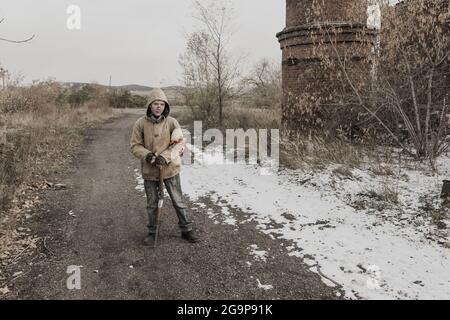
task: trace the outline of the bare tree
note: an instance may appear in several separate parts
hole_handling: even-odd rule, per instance
[[[197,89],[197,94],[200,107],[206,109],[207,116],[214,117],[213,111],[217,105],[219,117],[219,124],[222,125],[223,121],[223,111],[226,101],[232,97],[234,93],[234,86],[240,74],[240,67],[242,56],[234,60],[228,49],[231,37],[233,33],[232,24],[234,18],[232,8],[224,1],[201,1],[195,0],[193,4],[195,11],[194,18],[198,20],[201,25],[200,30],[192,33],[187,36],[187,46],[186,51],[179,60],[184,70],[185,85],[193,89]]]
[[[32,35],[31,37],[21,40],[14,40],[6,38],[0,36],[0,41],[8,42],[13,43],[25,43],[31,41],[35,36],[36,35]],[[6,86],[6,78],[7,78],[9,74],[7,70],[1,66],[0,67],[0,78],[2,82],[2,88],[3,90]],[[5,18],[1,18],[0,20],[0,24],[3,23],[4,19]]]
[[[282,92],[281,85],[281,66],[280,64],[266,58],[262,58],[254,64],[250,71],[243,79],[244,85],[250,88],[248,93],[250,96],[253,103],[256,107],[281,107],[281,96]]]
[[[36,36],[34,35],[33,35],[28,38],[21,40],[14,40],[2,37],[0,37],[0,41],[2,41],[14,43],[25,43],[30,41]],[[0,20],[0,25],[4,20],[4,18],[3,18],[1,19]]]
[[[448,103],[450,96],[450,37],[448,0],[408,0],[396,6],[391,6],[384,0],[380,0],[383,16],[383,26],[380,32],[381,54],[374,57],[377,68],[375,77],[354,65],[351,70],[347,65],[346,57],[339,53],[335,44],[333,47],[337,60],[328,64],[329,70],[338,70],[341,87],[346,89],[342,93],[344,104],[348,106],[355,106],[358,110],[358,125],[365,126],[371,125],[379,128],[388,134],[392,141],[418,160],[427,159],[433,168],[435,159],[449,148],[449,142],[447,138],[448,124]],[[329,30],[328,35],[330,43],[335,38],[333,30]]]
[[[187,40],[186,51],[179,59],[184,71],[184,79],[185,89],[183,93],[186,102],[192,109],[194,116],[210,123],[214,112],[214,102],[216,95],[215,89],[216,85],[213,75],[214,71],[211,63],[210,44],[210,37],[205,32],[195,32],[190,34]],[[199,106],[199,111],[194,107]]]

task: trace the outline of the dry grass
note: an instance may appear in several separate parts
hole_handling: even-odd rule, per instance
[[[338,165],[334,173],[341,176],[352,177],[351,169],[356,168],[363,168],[368,169],[376,175],[385,176],[395,176],[394,168],[398,163],[398,159],[394,158],[392,150],[388,148],[377,147],[375,143],[368,142],[362,143],[352,143],[336,138],[305,137],[300,133],[290,130],[282,129],[281,124],[281,112],[279,108],[256,108],[243,106],[236,102],[224,110],[224,123],[221,130],[242,128],[246,130],[253,128],[258,129],[280,129],[280,163],[293,169],[301,168],[307,170],[320,170],[325,169],[332,165]],[[194,114],[199,114],[198,107],[174,107],[172,113],[181,123],[191,127],[196,119]]]
[[[409,158],[400,155],[392,148],[377,145],[368,141],[364,143],[353,143],[336,138],[332,138],[306,137],[298,133],[284,129],[281,129],[280,162],[290,168],[296,169],[313,170],[323,170],[331,166],[338,166],[334,171],[335,174],[346,177],[351,177],[351,170],[357,168],[369,171],[378,176],[394,176],[397,174],[396,169],[401,165],[408,163]]]
[[[345,165],[341,165],[333,170],[333,174],[346,178],[350,178],[353,177],[352,171],[350,170],[352,169]]]
[[[203,127],[205,130],[211,128],[217,128],[223,130],[224,133],[226,129],[237,129],[241,128],[245,130],[252,129],[276,129],[280,127],[281,117],[281,111],[278,109],[264,109],[239,106],[236,102],[233,105],[225,109],[224,112],[223,125],[221,126],[215,121],[209,122],[205,119],[202,119],[202,114],[200,111],[198,106],[172,106],[171,115],[178,120],[181,125],[186,125],[192,130],[194,121],[203,121]]]
[[[338,164],[348,168],[360,167],[365,155],[362,147],[338,140],[326,140],[318,138],[307,138],[287,133],[282,135],[280,153],[280,162],[291,168],[315,169],[319,170],[327,168],[331,164]]]
[[[270,109],[265,109],[248,107],[240,105],[232,105],[231,107],[224,110],[224,127],[229,129],[242,128],[245,130],[253,128],[256,129],[271,129],[280,128],[281,122],[281,112],[278,108]]]
[[[445,202],[438,201],[431,195],[424,195],[419,198],[421,204],[420,209],[424,212],[425,216],[431,218],[431,222],[439,229],[445,230],[448,226],[445,222],[450,216],[450,212],[449,207],[445,205]]]
[[[397,205],[399,204],[399,189],[398,185],[394,184],[383,183],[381,187],[380,194],[381,199],[386,202]]]
[[[70,153],[76,145],[80,143],[82,138],[81,131],[85,125],[105,120],[112,116],[112,111],[109,107],[93,103],[74,109],[67,106],[46,106],[41,110],[32,112],[5,114],[0,118],[3,124],[2,139],[4,143],[0,145],[0,191],[0,209],[5,207],[14,196],[14,192],[18,185],[33,176],[44,174],[56,166],[61,158]]]
[[[371,167],[371,171],[376,175],[381,176],[394,176],[395,174],[395,173],[392,167],[380,163],[376,163]]]
[[[44,104],[32,111],[0,114],[0,262],[6,263],[20,251],[34,247],[36,240],[20,227],[26,217],[26,213],[37,199],[28,200],[26,191],[31,186],[42,185],[49,173],[56,172],[66,163],[83,140],[83,129],[87,126],[106,120],[113,115],[113,111],[101,100],[94,100],[78,108],[72,108],[66,105],[58,106],[51,104]]]
[[[399,198],[399,189],[397,185],[392,185],[387,183],[383,183],[375,189],[369,189],[361,192],[357,194],[357,199],[352,202],[351,206],[358,210],[364,210],[368,209],[375,210],[381,212],[395,207],[400,205]]]

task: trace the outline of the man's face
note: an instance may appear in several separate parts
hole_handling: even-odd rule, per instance
[[[157,117],[159,117],[163,112],[165,108],[165,102],[160,100],[155,100],[151,105],[151,110],[153,114]]]

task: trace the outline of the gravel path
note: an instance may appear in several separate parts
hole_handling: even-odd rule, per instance
[[[203,204],[189,202],[191,216],[202,242],[195,244],[186,243],[180,238],[174,210],[166,199],[158,249],[151,249],[141,244],[146,232],[145,198],[143,192],[137,190],[134,170],[140,163],[129,153],[129,141],[132,126],[139,116],[134,113],[121,113],[120,117],[86,132],[85,142],[69,170],[52,178],[67,185],[67,189],[38,191],[43,203],[37,206],[31,226],[43,240],[35,256],[23,262],[24,275],[15,280],[8,298],[31,299],[340,299],[338,290],[325,285],[318,274],[312,273],[300,258],[289,256],[285,248],[288,244],[258,232],[252,222],[240,224],[238,232],[233,226],[212,223],[205,212],[206,208],[215,208],[215,204],[207,197],[201,200]],[[67,268],[72,265],[80,266],[81,290],[68,290],[66,284]],[[251,254],[248,249],[253,246],[267,251],[265,259]]]

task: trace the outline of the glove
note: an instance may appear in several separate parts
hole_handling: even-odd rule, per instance
[[[150,152],[150,154],[149,152],[145,158],[145,161],[151,164],[153,164],[155,161],[155,154],[152,152]]]
[[[156,165],[160,166],[165,165],[167,164],[165,158],[163,156],[159,155],[160,156],[156,157]]]

